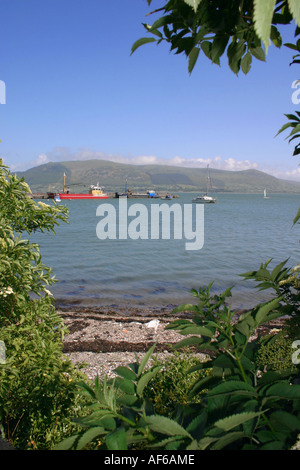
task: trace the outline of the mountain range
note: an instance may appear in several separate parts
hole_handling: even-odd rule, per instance
[[[150,190],[180,192],[191,192],[206,191],[207,181],[207,168],[192,168],[164,165],[144,165],[122,164],[104,160],[87,160],[80,161],[51,162],[37,166],[22,172],[17,172],[18,176],[23,177],[33,192],[62,191],[63,187],[64,173],[66,177],[66,186],[73,192],[87,192],[90,185],[99,183],[108,192],[124,191],[126,182],[128,189],[145,191]],[[300,194],[300,182],[282,180],[263,172],[252,169],[240,171],[229,171],[210,168],[210,192],[256,193],[263,192],[265,187],[269,193],[295,193]]]

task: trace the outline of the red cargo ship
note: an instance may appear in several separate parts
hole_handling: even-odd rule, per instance
[[[53,199],[60,200],[83,199],[108,199],[108,194],[104,193],[102,187],[99,186],[99,182],[97,185],[91,185],[88,193],[70,193],[68,189],[67,191],[65,188],[65,173],[64,176],[64,188],[62,193],[48,192],[48,198]]]

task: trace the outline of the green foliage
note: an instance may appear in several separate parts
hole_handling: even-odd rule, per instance
[[[210,374],[210,370],[198,371],[191,372],[192,368],[198,364],[199,359],[192,354],[189,350],[180,352],[175,351],[170,356],[166,358],[162,364],[158,357],[154,357],[152,361],[154,365],[161,365],[161,369],[150,381],[145,391],[146,396],[153,402],[155,413],[165,415],[169,417],[177,413],[180,408],[190,403],[189,390],[194,385],[195,381],[205,377]],[[192,403],[201,401],[201,395],[193,397]]]
[[[281,333],[274,336],[267,337],[262,343],[258,351],[257,358],[257,363],[259,367],[263,370],[269,370],[282,371],[295,368],[292,360],[293,350],[292,343],[293,345],[293,340],[287,337],[281,332]]]
[[[290,133],[286,139],[289,139],[289,143],[293,141],[295,139],[299,139],[300,137],[300,112],[296,110],[296,115],[294,114],[285,114],[285,115],[289,120],[289,122],[283,125],[276,135],[278,135],[287,129],[291,127],[292,129]],[[300,144],[297,144],[294,149],[293,155],[295,156],[300,154]],[[300,44],[299,42],[299,46],[300,48]]]
[[[231,70],[237,75],[241,69],[246,75],[251,67],[252,57],[264,61],[271,40],[276,47],[281,47],[282,41],[279,26],[289,24],[294,20],[296,24],[300,24],[300,4],[295,0],[213,0],[171,0],[163,2],[163,6],[152,13],[163,11],[163,16],[158,19],[151,25],[147,24],[142,25],[152,37],[145,37],[135,42],[132,47],[132,53],[139,47],[148,42],[160,42],[165,41],[170,44],[170,49],[177,54],[185,54],[188,59],[188,69],[191,74],[200,54],[208,57],[214,63],[220,66],[220,58],[227,52],[228,63]]]
[[[174,312],[190,312],[191,318],[182,318],[174,321],[167,327],[176,330],[186,337],[176,345],[177,349],[192,347],[201,352],[206,350],[210,358],[204,362],[198,361],[187,373],[201,371],[189,390],[186,404],[183,399],[177,411],[162,409],[163,415],[156,414],[149,398],[153,398],[149,378],[161,388],[164,382],[158,365],[146,371],[145,366],[153,350],[149,350],[142,362],[143,367],[137,363],[117,369],[119,376],[111,385],[104,383],[104,392],[99,393],[100,386],[97,380],[93,389],[81,384],[94,401],[91,406],[92,414],[75,422],[84,427],[82,432],[60,444],[58,448],[83,448],[98,440],[98,447],[103,449],[118,450],[141,446],[156,449],[176,450],[263,449],[289,449],[296,442],[300,429],[300,403],[299,366],[294,365],[289,369],[276,367],[274,371],[267,363],[261,368],[266,356],[259,337],[253,339],[258,327],[282,316],[285,311],[282,303],[284,296],[279,292],[273,300],[258,305],[237,318],[227,305],[227,300],[231,293],[231,288],[219,295],[210,296],[211,285],[192,292],[199,303],[179,306]],[[282,278],[282,263],[272,270],[271,282]],[[169,385],[174,388],[174,380],[179,377],[177,372]]]
[[[67,212],[65,208],[41,203],[37,204],[27,196],[30,190],[24,181],[11,174],[6,166],[0,161],[0,340],[5,346],[5,360],[0,363],[0,428],[3,435],[18,449],[35,448],[50,448],[68,433],[75,429],[69,418],[69,413],[73,415],[79,400],[75,395],[77,374],[71,363],[62,357],[62,341],[66,330],[62,320],[56,312],[48,287],[55,281],[49,268],[42,263],[38,245],[24,238],[23,233],[29,234],[35,231],[53,230],[60,221],[66,221]]]
[[[145,442],[150,442],[154,439],[146,420],[146,415],[153,412],[153,408],[149,400],[145,400],[143,396],[145,388],[149,382],[159,370],[161,366],[146,367],[155,346],[155,344],[145,355],[140,363],[136,358],[136,362],[126,367],[121,366],[116,369],[118,377],[108,383],[106,377],[101,385],[97,376],[93,388],[84,382],[80,383],[83,394],[87,396],[91,402],[90,408],[91,412],[87,416],[76,419],[75,422],[83,428],[82,432],[76,434],[57,445],[56,450],[74,449],[79,450],[88,447],[110,450],[126,450],[135,446],[140,446]]]
[[[298,339],[300,336],[300,318],[299,313],[300,291],[300,282],[299,275],[300,267],[298,266],[291,268],[286,267],[287,260],[284,261],[276,266],[271,270],[267,269],[271,261],[270,259],[265,263],[261,264],[260,268],[256,271],[248,272],[241,275],[246,279],[256,281],[258,290],[264,290],[271,289],[281,301],[280,308],[281,316],[286,317],[284,332],[291,339]]]

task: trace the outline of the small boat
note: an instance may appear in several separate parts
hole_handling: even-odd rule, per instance
[[[101,188],[97,182],[97,185],[91,185],[88,193],[70,193],[69,190],[66,190],[65,179],[66,176],[64,172],[64,181],[63,192],[61,193],[48,193],[48,198],[53,199],[58,196],[60,200],[65,199],[63,200],[86,199],[107,199],[108,195],[104,193],[102,187]]]
[[[173,196],[169,194],[164,195],[166,196],[161,196],[161,199],[165,200],[169,200],[173,199]]]
[[[215,203],[216,201],[216,199],[206,194],[200,196],[200,195],[193,199],[193,202],[196,203],[201,203],[205,204],[210,203]]]
[[[58,203],[58,202],[62,202],[61,201],[59,194],[58,194],[54,196],[54,201]]]
[[[270,197],[267,196],[267,192],[265,188],[264,191],[264,199],[268,199]]]
[[[203,204],[214,203],[216,202],[216,198],[212,198],[214,197],[208,195],[209,188],[211,183],[210,180],[209,169],[209,165],[207,165],[207,190],[205,195],[200,195],[194,198],[193,201],[195,203],[199,203]]]

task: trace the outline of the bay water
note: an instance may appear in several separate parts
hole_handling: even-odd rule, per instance
[[[288,258],[287,266],[292,267],[300,262],[300,227],[292,223],[300,205],[300,195],[284,194],[270,194],[267,200],[260,194],[217,194],[217,204],[204,205],[204,244],[201,250],[186,250],[186,239],[150,239],[115,239],[99,239],[96,232],[99,219],[97,209],[100,204],[112,204],[118,213],[119,199],[95,200],[71,200],[61,201],[69,208],[69,224],[61,223],[54,233],[35,233],[31,240],[39,244],[43,262],[52,269],[57,281],[50,289],[56,300],[56,305],[78,305],[83,307],[102,306],[166,307],[196,301],[189,291],[213,282],[212,293],[219,293],[228,287],[233,287],[230,302],[234,308],[247,308],[269,298],[271,293],[253,289],[254,283],[243,279],[239,274],[258,269],[261,264],[272,258],[271,267]],[[186,193],[171,201],[163,201],[159,199],[128,199],[128,205],[140,203],[150,209],[151,204],[191,204],[195,194]],[[46,203],[54,204],[52,200]]]

